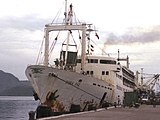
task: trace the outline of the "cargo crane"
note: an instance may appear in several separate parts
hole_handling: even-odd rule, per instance
[[[142,72],[141,75],[141,85],[140,89],[141,93],[141,99],[142,103],[150,103],[151,102],[154,97],[155,99],[155,89],[154,89],[156,84],[160,81],[159,80],[160,74],[146,74]],[[145,83],[143,82],[146,81]]]
[[[159,76],[160,76],[159,74],[155,74],[154,76],[153,74],[153,77],[145,82],[142,86],[143,89],[148,90],[153,90],[154,87],[159,80]],[[144,76],[143,79],[145,78]]]
[[[136,83],[135,81],[136,89],[132,92],[125,92],[124,94],[124,98],[125,98],[123,102],[124,106],[133,106],[138,107],[139,105],[139,103],[146,104],[153,104],[153,100],[154,100],[156,96],[155,95],[155,90],[154,90],[156,86],[157,85],[159,80],[160,74],[149,74],[143,73],[143,68],[142,68],[140,73],[137,71],[136,74]],[[141,80],[141,83],[139,83],[139,80]],[[158,102],[160,103],[160,97]],[[141,74],[141,79],[139,75],[140,74]]]
[[[158,81],[156,84],[156,92],[157,90],[156,95],[158,97],[160,97],[160,83]]]

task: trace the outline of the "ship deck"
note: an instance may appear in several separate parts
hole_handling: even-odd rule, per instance
[[[160,116],[160,105],[157,105],[155,108],[151,105],[142,105],[138,108],[130,108],[126,107],[124,108],[120,107],[114,108],[113,107],[105,109],[100,109],[95,111],[81,112],[82,113],[69,114],[58,116],[51,117],[40,119],[38,120],[107,120],[140,120],[159,120]]]

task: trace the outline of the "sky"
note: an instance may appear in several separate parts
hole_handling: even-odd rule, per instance
[[[130,69],[134,71],[138,70],[139,71],[143,68],[144,73],[155,74],[160,73],[159,61],[160,61],[160,19],[159,13],[160,9],[159,4],[159,0],[93,0],[67,0],[72,3],[74,11],[79,20],[84,21],[88,23],[93,23],[98,31],[100,38],[98,43],[110,56],[117,57],[117,52],[119,48],[121,56],[124,59],[128,54],[130,62]],[[0,69],[6,72],[9,72],[13,74],[18,78],[22,80],[26,79],[25,72],[27,65],[31,64],[35,64],[38,54],[41,42],[43,38],[44,24],[51,23],[58,11],[63,8],[65,0],[0,0],[1,4],[0,5]]]

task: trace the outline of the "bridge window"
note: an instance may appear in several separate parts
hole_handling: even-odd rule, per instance
[[[116,61],[110,60],[100,60],[100,64],[116,64]]]
[[[98,59],[88,59],[88,63],[98,63]]]

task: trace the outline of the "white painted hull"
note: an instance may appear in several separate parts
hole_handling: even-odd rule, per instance
[[[56,100],[63,106],[65,111],[69,111],[71,104],[75,104],[80,105],[83,110],[84,105],[85,107],[86,102],[90,102],[92,101],[95,105],[99,105],[100,101],[106,91],[107,94],[104,100],[110,103],[113,103],[114,95],[114,90],[113,86],[104,81],[96,79],[96,78],[85,75],[78,73],[65,70],[58,69],[50,67],[48,67],[37,65],[32,65],[27,67],[26,71],[26,75],[29,80],[30,80],[35,91],[38,95],[42,104],[45,103],[47,95],[50,92],[54,93],[56,90],[56,96],[59,95]]]

